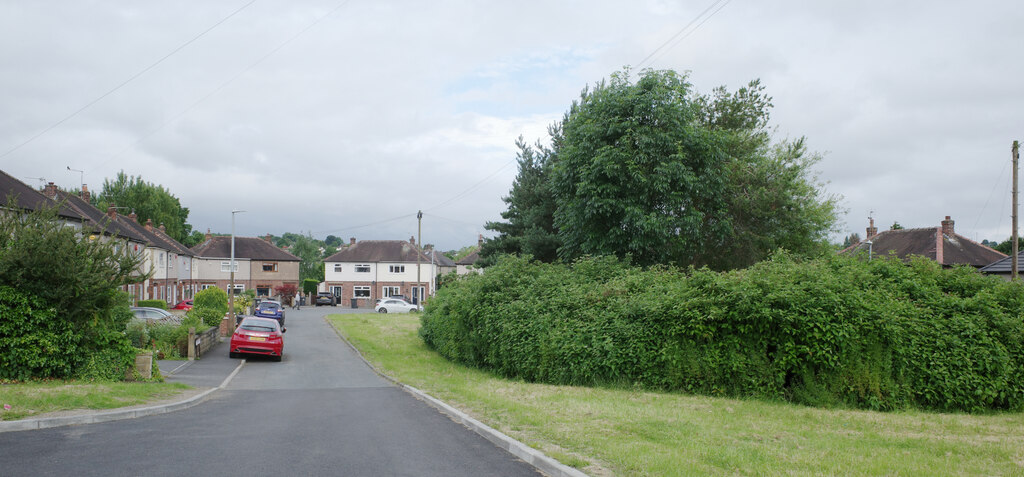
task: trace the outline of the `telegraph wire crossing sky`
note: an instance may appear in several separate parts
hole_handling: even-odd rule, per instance
[[[546,127],[558,120],[581,91],[625,67],[685,71],[697,92],[706,93],[723,84],[732,91],[759,77],[775,104],[770,122],[778,139],[806,136],[809,149],[823,155],[816,168],[827,192],[842,195],[846,221],[835,237],[864,230],[870,210],[880,230],[897,221],[904,227],[934,227],[948,214],[957,222],[957,232],[977,240],[1009,237],[1009,146],[1021,133],[1020,62],[1008,61],[1024,41],[1021,10],[1012,2],[980,2],[968,10],[953,2],[763,3],[722,0],[695,2],[590,2],[585,9],[570,1],[475,5],[443,1],[430,4],[312,0],[282,3],[252,0],[227,3],[187,2],[160,4],[8,2],[0,7],[0,168],[35,186],[40,178],[74,189],[83,181],[95,192],[120,170],[169,189],[190,211],[189,221],[196,230],[227,231],[232,208],[250,210],[236,222],[238,235],[296,232],[374,239],[405,239],[416,233],[416,211],[424,210],[423,241],[448,250],[474,244],[485,222],[498,220],[515,173],[515,139],[547,142]]]

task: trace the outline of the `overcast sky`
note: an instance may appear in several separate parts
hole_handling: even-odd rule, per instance
[[[824,156],[817,168],[828,192],[843,196],[842,232],[864,233],[870,211],[882,231],[897,221],[906,228],[936,226],[950,214],[958,232],[972,239],[1004,239],[1010,235],[1010,149],[1013,139],[1022,139],[1024,16],[1018,2],[888,1],[518,1],[514,2],[265,0],[140,2],[2,0],[0,10],[0,169],[34,186],[40,177],[66,188],[79,188],[81,179],[94,191],[120,171],[166,187],[190,210],[189,222],[199,231],[230,232],[232,208],[248,211],[237,216],[237,235],[295,232],[363,239],[407,239],[417,233],[416,211],[423,210],[422,240],[448,250],[474,244],[486,221],[497,220],[516,172],[514,139],[546,140],[546,126],[560,118],[581,90],[627,65],[685,72],[699,93],[724,84],[731,91],[759,77],[775,104],[771,122],[779,139],[806,136],[810,149]]]

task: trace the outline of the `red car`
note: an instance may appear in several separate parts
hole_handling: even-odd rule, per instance
[[[187,311],[193,309],[193,300],[189,299],[190,300],[185,300],[180,302],[175,305],[172,309],[181,310],[185,310]]]
[[[247,317],[237,327],[230,341],[229,354],[231,358],[236,358],[243,354],[248,354],[269,356],[275,361],[281,361],[283,353],[283,333],[287,330],[280,326],[277,320],[270,318]]]

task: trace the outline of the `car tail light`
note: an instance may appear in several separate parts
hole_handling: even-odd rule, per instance
[[[278,332],[274,331],[276,332],[271,332],[269,336],[270,339],[280,339],[282,338],[282,334]]]

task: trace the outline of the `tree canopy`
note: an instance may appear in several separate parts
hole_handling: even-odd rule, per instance
[[[783,248],[799,254],[813,255],[828,249],[827,236],[836,223],[837,197],[823,195],[811,168],[821,157],[808,152],[803,138],[773,142],[768,128],[771,99],[757,80],[732,93],[721,86],[708,95],[696,94],[684,75],[669,71],[644,70],[634,83],[628,69],[584,90],[558,123],[549,128],[551,146],[527,146],[521,137],[517,142],[519,173],[507,198],[502,222],[490,222],[485,227],[500,234],[485,243],[481,255],[485,264],[501,253],[529,254],[542,261],[570,261],[585,255],[627,256],[640,265],[666,264],[708,266],[718,269],[745,267],[767,257],[774,249]]]
[[[111,205],[128,208],[136,213],[140,222],[144,223],[151,219],[155,227],[164,224],[167,235],[188,246],[192,234],[192,227],[188,222],[189,209],[181,206],[179,199],[162,186],[144,181],[141,176],[128,176],[121,170],[113,181],[105,178],[101,192],[92,196],[92,203],[101,210],[105,210]],[[128,210],[123,212],[127,216]]]

